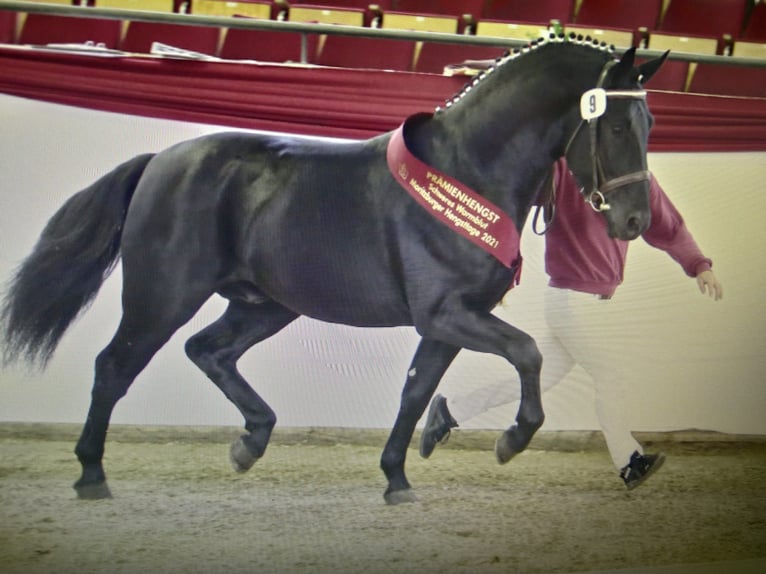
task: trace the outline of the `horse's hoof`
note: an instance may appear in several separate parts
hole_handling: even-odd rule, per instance
[[[388,505],[395,505],[403,503],[413,503],[418,502],[418,499],[411,489],[402,489],[404,490],[388,491],[383,495],[385,500]]]
[[[112,494],[106,482],[100,482],[96,483],[83,484],[75,483],[74,488],[77,493],[78,500],[91,500],[112,499]]]
[[[506,431],[495,441],[495,456],[499,464],[504,464],[510,461],[519,452],[512,448],[509,439],[508,432]]]
[[[233,443],[230,450],[230,459],[233,469],[238,473],[243,473],[248,471],[254,464],[258,458],[251,453],[246,446],[242,438],[241,437],[236,440]]]

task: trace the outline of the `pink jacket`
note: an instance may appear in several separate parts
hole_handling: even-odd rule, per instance
[[[596,212],[584,201],[574,177],[568,169],[565,160],[561,159],[555,165],[554,181],[558,182],[556,193],[556,212],[555,217],[546,235],[545,264],[550,286],[607,296],[611,296],[623,279],[625,263],[629,242],[608,238],[606,231],[606,223],[602,215]],[[682,217],[652,175],[650,186],[651,225],[641,237],[649,244],[666,252],[679,263],[688,276],[693,277],[712,267],[712,261],[704,257],[685,224]]]

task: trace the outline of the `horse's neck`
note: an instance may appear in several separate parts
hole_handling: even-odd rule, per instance
[[[484,196],[512,218],[518,229],[522,228],[540,185],[555,158],[554,144],[544,142],[542,135],[521,126],[514,135],[515,146],[510,151],[503,151],[504,143],[486,146],[487,141],[475,137],[471,131],[453,130],[448,126],[434,125],[413,130],[411,141],[416,155],[430,166],[447,174]]]
[[[449,108],[435,116],[433,120],[424,125],[418,139],[423,143],[423,153],[431,155],[424,160],[474,188],[510,215],[518,226],[522,225],[540,187],[554,161],[560,157],[579,120],[577,112],[580,94],[595,84],[599,66],[592,58],[587,63],[581,58],[544,59],[546,73],[536,69],[538,57],[528,53],[525,67],[511,62],[502,65],[468,92],[464,92]]]

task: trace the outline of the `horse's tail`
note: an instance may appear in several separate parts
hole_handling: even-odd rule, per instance
[[[3,362],[8,364],[21,358],[44,367],[64,333],[81,311],[89,305],[118,261],[122,230],[128,206],[146,166],[154,154],[144,154],[124,163],[88,187],[69,198],[47,223],[33,251],[22,263],[8,284],[0,312],[4,343]]]

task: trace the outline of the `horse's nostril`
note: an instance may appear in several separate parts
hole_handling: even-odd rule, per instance
[[[631,236],[636,237],[645,231],[645,220],[641,214],[637,213],[636,214],[629,216],[626,223],[626,228]]]

